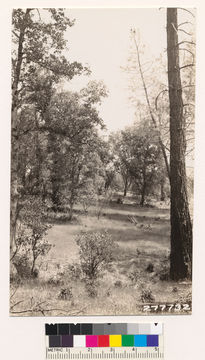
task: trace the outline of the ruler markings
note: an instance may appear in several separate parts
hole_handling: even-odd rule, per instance
[[[146,360],[151,359],[164,359],[163,348],[163,338],[162,336],[159,342],[159,347],[128,347],[124,348],[120,347],[108,348],[64,348],[52,348],[46,347],[45,355],[47,360],[120,360],[125,359],[127,360],[142,359]]]

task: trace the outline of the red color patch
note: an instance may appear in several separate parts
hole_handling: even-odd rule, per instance
[[[98,335],[98,347],[109,347],[109,335]]]

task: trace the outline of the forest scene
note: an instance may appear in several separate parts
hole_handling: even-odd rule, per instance
[[[10,272],[10,315],[15,316],[127,315],[174,314],[190,314],[192,307],[192,237],[193,215],[195,94],[195,10],[182,8],[124,9],[93,9],[29,8],[25,9],[14,9],[12,13],[12,72],[11,139]]]

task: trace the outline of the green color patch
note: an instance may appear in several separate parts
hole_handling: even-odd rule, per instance
[[[134,335],[122,335],[122,346],[133,347],[134,345]]]

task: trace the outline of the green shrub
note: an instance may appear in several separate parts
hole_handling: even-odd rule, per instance
[[[155,298],[152,293],[151,289],[142,289],[140,298],[142,302],[146,303],[146,302],[150,303],[155,301]]]
[[[97,297],[98,294],[97,289],[97,284],[95,280],[94,279],[90,280],[92,279],[89,279],[86,281],[85,288],[89,297],[93,298]]]
[[[28,254],[24,253],[25,254],[20,253],[16,255],[14,259],[13,264],[15,266],[17,273],[20,278],[27,278],[31,277],[31,266],[29,261],[29,257]]]
[[[117,288],[122,288],[123,284],[122,285],[122,281],[118,280],[116,282],[115,280],[114,286]]]
[[[160,270],[159,270],[157,275],[158,275],[160,280],[163,281],[168,281],[170,277],[170,260],[169,256],[165,256],[161,262],[160,266]]]
[[[83,233],[76,238],[76,242],[79,247],[80,265],[82,272],[86,278],[91,279],[96,279],[103,270],[113,261],[115,253],[117,246],[110,236],[107,231],[102,231],[104,232]]]
[[[137,269],[134,270],[128,273],[128,277],[133,284],[137,283],[139,281],[140,277],[140,271]]]
[[[49,226],[45,224],[40,223],[32,229],[24,229],[18,236],[16,240],[16,250],[12,258],[12,262],[16,269],[19,276],[23,278],[34,277],[38,277],[39,270],[38,272],[36,261],[40,257],[46,256],[50,250],[52,246],[45,237],[49,228]]]
[[[68,270],[67,274],[68,278],[73,279],[71,280],[75,280],[82,279],[83,275],[82,270],[80,264],[74,263],[73,264],[69,264],[68,266]]]
[[[20,213],[19,216],[19,221],[16,232],[15,242],[16,248],[11,260],[16,268],[18,274],[22,277],[38,277],[39,269],[37,269],[37,260],[41,257],[45,257],[50,250],[52,246],[46,239],[47,232],[50,227],[45,221],[47,206],[41,198],[37,196],[27,196],[26,199],[22,200]]]
[[[145,272],[152,273],[154,272],[154,265],[151,263],[149,263],[146,268],[145,270],[147,271]]]
[[[58,298],[62,300],[72,300],[73,296],[72,292],[72,288],[61,288],[61,289],[58,295]]]

